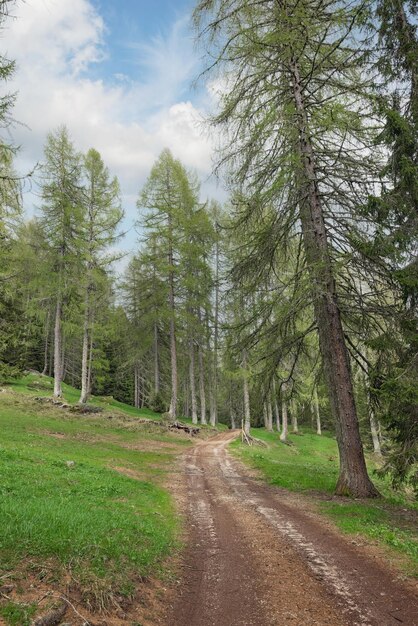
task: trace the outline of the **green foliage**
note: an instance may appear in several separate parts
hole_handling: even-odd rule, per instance
[[[377,141],[390,155],[381,173],[384,184],[381,194],[371,196],[363,214],[375,221],[376,228],[365,244],[370,257],[384,269],[389,278],[395,301],[384,314],[390,318],[389,330],[383,329],[370,341],[376,352],[376,362],[372,378],[375,399],[379,402],[381,415],[391,435],[385,468],[392,478],[394,485],[408,483],[418,490],[418,432],[417,394],[418,384],[418,264],[416,254],[416,244],[418,229],[418,69],[417,4],[413,2],[379,0],[377,4],[377,23],[373,21],[373,30],[377,26],[380,42],[378,64],[385,80],[384,90],[379,99],[379,113],[385,121],[385,126]]]

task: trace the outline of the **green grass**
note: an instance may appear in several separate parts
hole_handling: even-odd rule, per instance
[[[249,465],[259,470],[271,484],[296,492],[302,492],[313,496],[323,494],[333,494],[338,476],[338,452],[335,439],[329,435],[318,436],[307,429],[303,435],[290,435],[289,440],[292,445],[288,446],[280,442],[278,434],[269,433],[262,429],[252,430],[252,435],[268,444],[267,448],[257,446],[247,447],[238,440],[231,444],[231,451]],[[375,500],[362,501],[338,500],[326,500],[322,497],[317,498],[319,511],[332,519],[343,532],[361,535],[391,549],[403,558],[405,571],[412,575],[418,575],[418,539],[414,525],[409,518],[414,514],[410,512],[418,507],[405,493],[392,491],[388,482],[373,475],[375,467],[372,461],[368,461],[369,470],[383,498]]]
[[[21,572],[24,578],[26,568],[36,571],[51,563],[55,577],[70,571],[85,597],[90,603],[107,604],[115,594],[129,595],[139,579],[159,572],[166,557],[175,549],[178,539],[178,523],[171,498],[162,484],[176,456],[190,442],[147,424],[124,423],[118,416],[143,416],[144,412],[113,402],[112,420],[99,416],[80,416],[35,401],[33,396],[42,394],[27,387],[34,380],[32,375],[13,385],[12,392],[0,394],[0,574]],[[13,617],[13,610],[18,616],[19,605],[2,604],[1,611],[7,623],[25,624],[24,617]],[[65,396],[68,401],[79,399],[71,388],[66,387]]]
[[[10,383],[10,388],[18,392],[28,396],[48,397],[52,397],[53,393],[53,379],[46,376],[42,376],[35,374],[28,374]],[[160,419],[161,415],[146,408],[142,409],[137,409],[130,405],[120,402],[112,397],[99,397],[91,396],[88,405],[97,406],[105,410],[113,408],[121,411],[130,416],[154,419]],[[67,384],[63,383],[62,387],[63,391],[63,400],[70,404],[77,404],[81,395],[79,390]]]
[[[266,442],[270,446],[266,448],[255,446],[243,446],[238,439],[232,444],[232,448],[245,460],[250,462],[252,466],[262,471],[272,484],[294,491],[320,490],[331,494],[335,486],[338,474],[338,454],[335,440],[327,436],[319,437],[313,434],[297,435],[290,435],[289,440],[294,445],[288,446],[281,443],[278,434],[271,434],[262,429],[254,429],[252,432],[253,436]]]
[[[37,607],[33,604],[29,605],[8,602],[0,607],[0,614],[9,626],[30,626],[33,617],[36,612]]]

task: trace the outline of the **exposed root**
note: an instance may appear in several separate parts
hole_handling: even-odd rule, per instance
[[[241,432],[241,439],[242,443],[245,443],[250,446],[255,445],[268,448],[269,447],[267,443],[250,435],[246,433],[244,429],[242,429]]]

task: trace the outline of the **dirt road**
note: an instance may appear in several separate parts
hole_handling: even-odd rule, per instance
[[[184,559],[183,576],[168,621],[169,626],[328,626],[418,626],[418,604],[416,596],[390,571],[316,518],[303,511],[300,506],[284,503],[279,491],[249,477],[237,461],[232,460],[225,447],[236,436],[230,432],[199,444],[185,456],[181,479],[187,486],[184,505],[187,518],[188,544]]]

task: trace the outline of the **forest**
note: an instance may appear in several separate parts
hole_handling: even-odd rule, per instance
[[[135,248],[129,255],[123,249],[125,207],[120,183],[94,146],[83,154],[66,125],[53,126],[44,140],[43,159],[29,171],[19,171],[15,164],[20,148],[13,140],[16,93],[8,92],[8,81],[17,70],[14,60],[0,56],[2,142],[0,164],[0,384],[6,388],[29,373],[53,380],[52,399],[63,402],[68,386],[77,390],[72,401],[80,406],[93,406],[97,397],[161,415],[164,422],[233,430],[249,448],[262,451],[265,430],[287,455],[296,434],[310,431],[315,439],[336,438],[339,459],[334,494],[356,498],[379,498],[381,479],[412,498],[418,489],[418,63],[417,6],[415,0],[259,0],[199,0],[192,15],[196,52],[203,60],[198,84],[209,85],[214,97],[204,128],[218,137],[213,169],[227,193],[225,202],[205,195],[198,175],[177,157],[173,146],[156,155],[145,184],[138,185]],[[0,29],[6,29],[19,0],[0,0]],[[28,210],[24,194],[28,186],[38,202]],[[373,472],[366,466],[366,457],[373,459]]]

